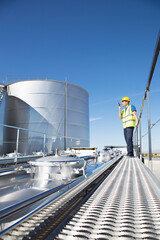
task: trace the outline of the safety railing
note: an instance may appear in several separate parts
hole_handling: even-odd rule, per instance
[[[11,83],[19,81],[26,81],[34,79],[35,80],[43,79],[44,81],[47,80],[52,80],[54,79],[46,75],[13,75],[9,74],[11,75],[7,74],[8,75],[1,73],[0,74],[0,82],[4,84],[5,85],[11,84]]]
[[[36,155],[40,154],[42,156],[50,155],[54,155],[56,150],[56,149],[63,150],[65,145],[69,148],[82,146],[81,145],[81,141],[87,141],[86,139],[63,136],[60,136],[50,135],[43,132],[34,131],[34,130],[17,127],[3,124],[0,124],[0,156],[6,156],[6,155],[15,157],[14,161],[17,162],[17,157],[20,156]]]
[[[148,80],[144,95],[138,120],[139,120],[138,127],[135,129],[133,143],[134,141],[134,148],[137,156],[141,158],[142,160],[142,146],[145,138],[148,136],[148,151],[147,156],[148,154],[148,160],[151,161],[152,159],[152,133],[151,131],[153,127],[157,125],[160,121],[160,113],[157,117],[157,113],[160,111],[152,112],[152,114],[156,114],[157,118],[152,124],[151,121],[151,117],[150,100],[152,100],[153,95],[149,94],[153,92],[151,88],[151,84],[153,77],[153,75],[157,69],[158,67],[160,70],[160,67],[157,66],[158,58],[160,50],[160,33],[159,33],[157,42],[154,55]],[[142,134],[142,130],[143,128],[145,129],[145,133]],[[157,104],[157,110],[159,107],[159,106],[157,102],[153,105]],[[142,112],[144,116],[145,115],[146,116],[142,117]],[[146,124],[146,120],[147,118],[147,122]],[[157,136],[158,138],[158,134],[157,132]],[[156,106],[154,106],[155,107],[156,109]],[[147,130],[146,128],[147,126]]]

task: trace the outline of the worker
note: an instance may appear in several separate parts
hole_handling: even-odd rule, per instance
[[[129,97],[123,97],[121,101],[124,108],[122,112],[121,110],[121,106],[119,103],[119,119],[122,119],[123,123],[124,133],[125,140],[127,145],[127,156],[134,157],[133,150],[133,135],[134,127],[137,127],[138,125],[138,119],[135,106],[133,105],[129,105],[130,101]]]

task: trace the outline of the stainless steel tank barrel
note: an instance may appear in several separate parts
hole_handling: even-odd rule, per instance
[[[11,83],[7,87],[5,124],[41,132],[46,134],[45,145],[45,150],[47,154],[53,151],[57,148],[64,149],[68,147],[80,146],[85,147],[89,146],[89,95],[86,90],[74,84],[53,80],[28,80]],[[34,152],[43,150],[44,140],[44,134],[38,134],[28,131],[21,130],[19,136],[19,152],[25,154],[31,154]],[[15,149],[17,129],[6,128],[4,133],[5,153],[13,152]]]

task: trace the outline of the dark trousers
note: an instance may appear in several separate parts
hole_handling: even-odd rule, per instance
[[[128,128],[124,128],[124,134],[125,140],[127,144],[127,149],[128,155],[133,155],[133,133],[134,127],[126,127]]]

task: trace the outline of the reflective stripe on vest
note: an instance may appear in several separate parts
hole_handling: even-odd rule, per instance
[[[135,127],[135,118],[133,113],[131,109],[131,105],[130,104],[127,108],[126,112],[125,109],[122,111],[122,118],[123,124],[123,128],[131,127]]]

